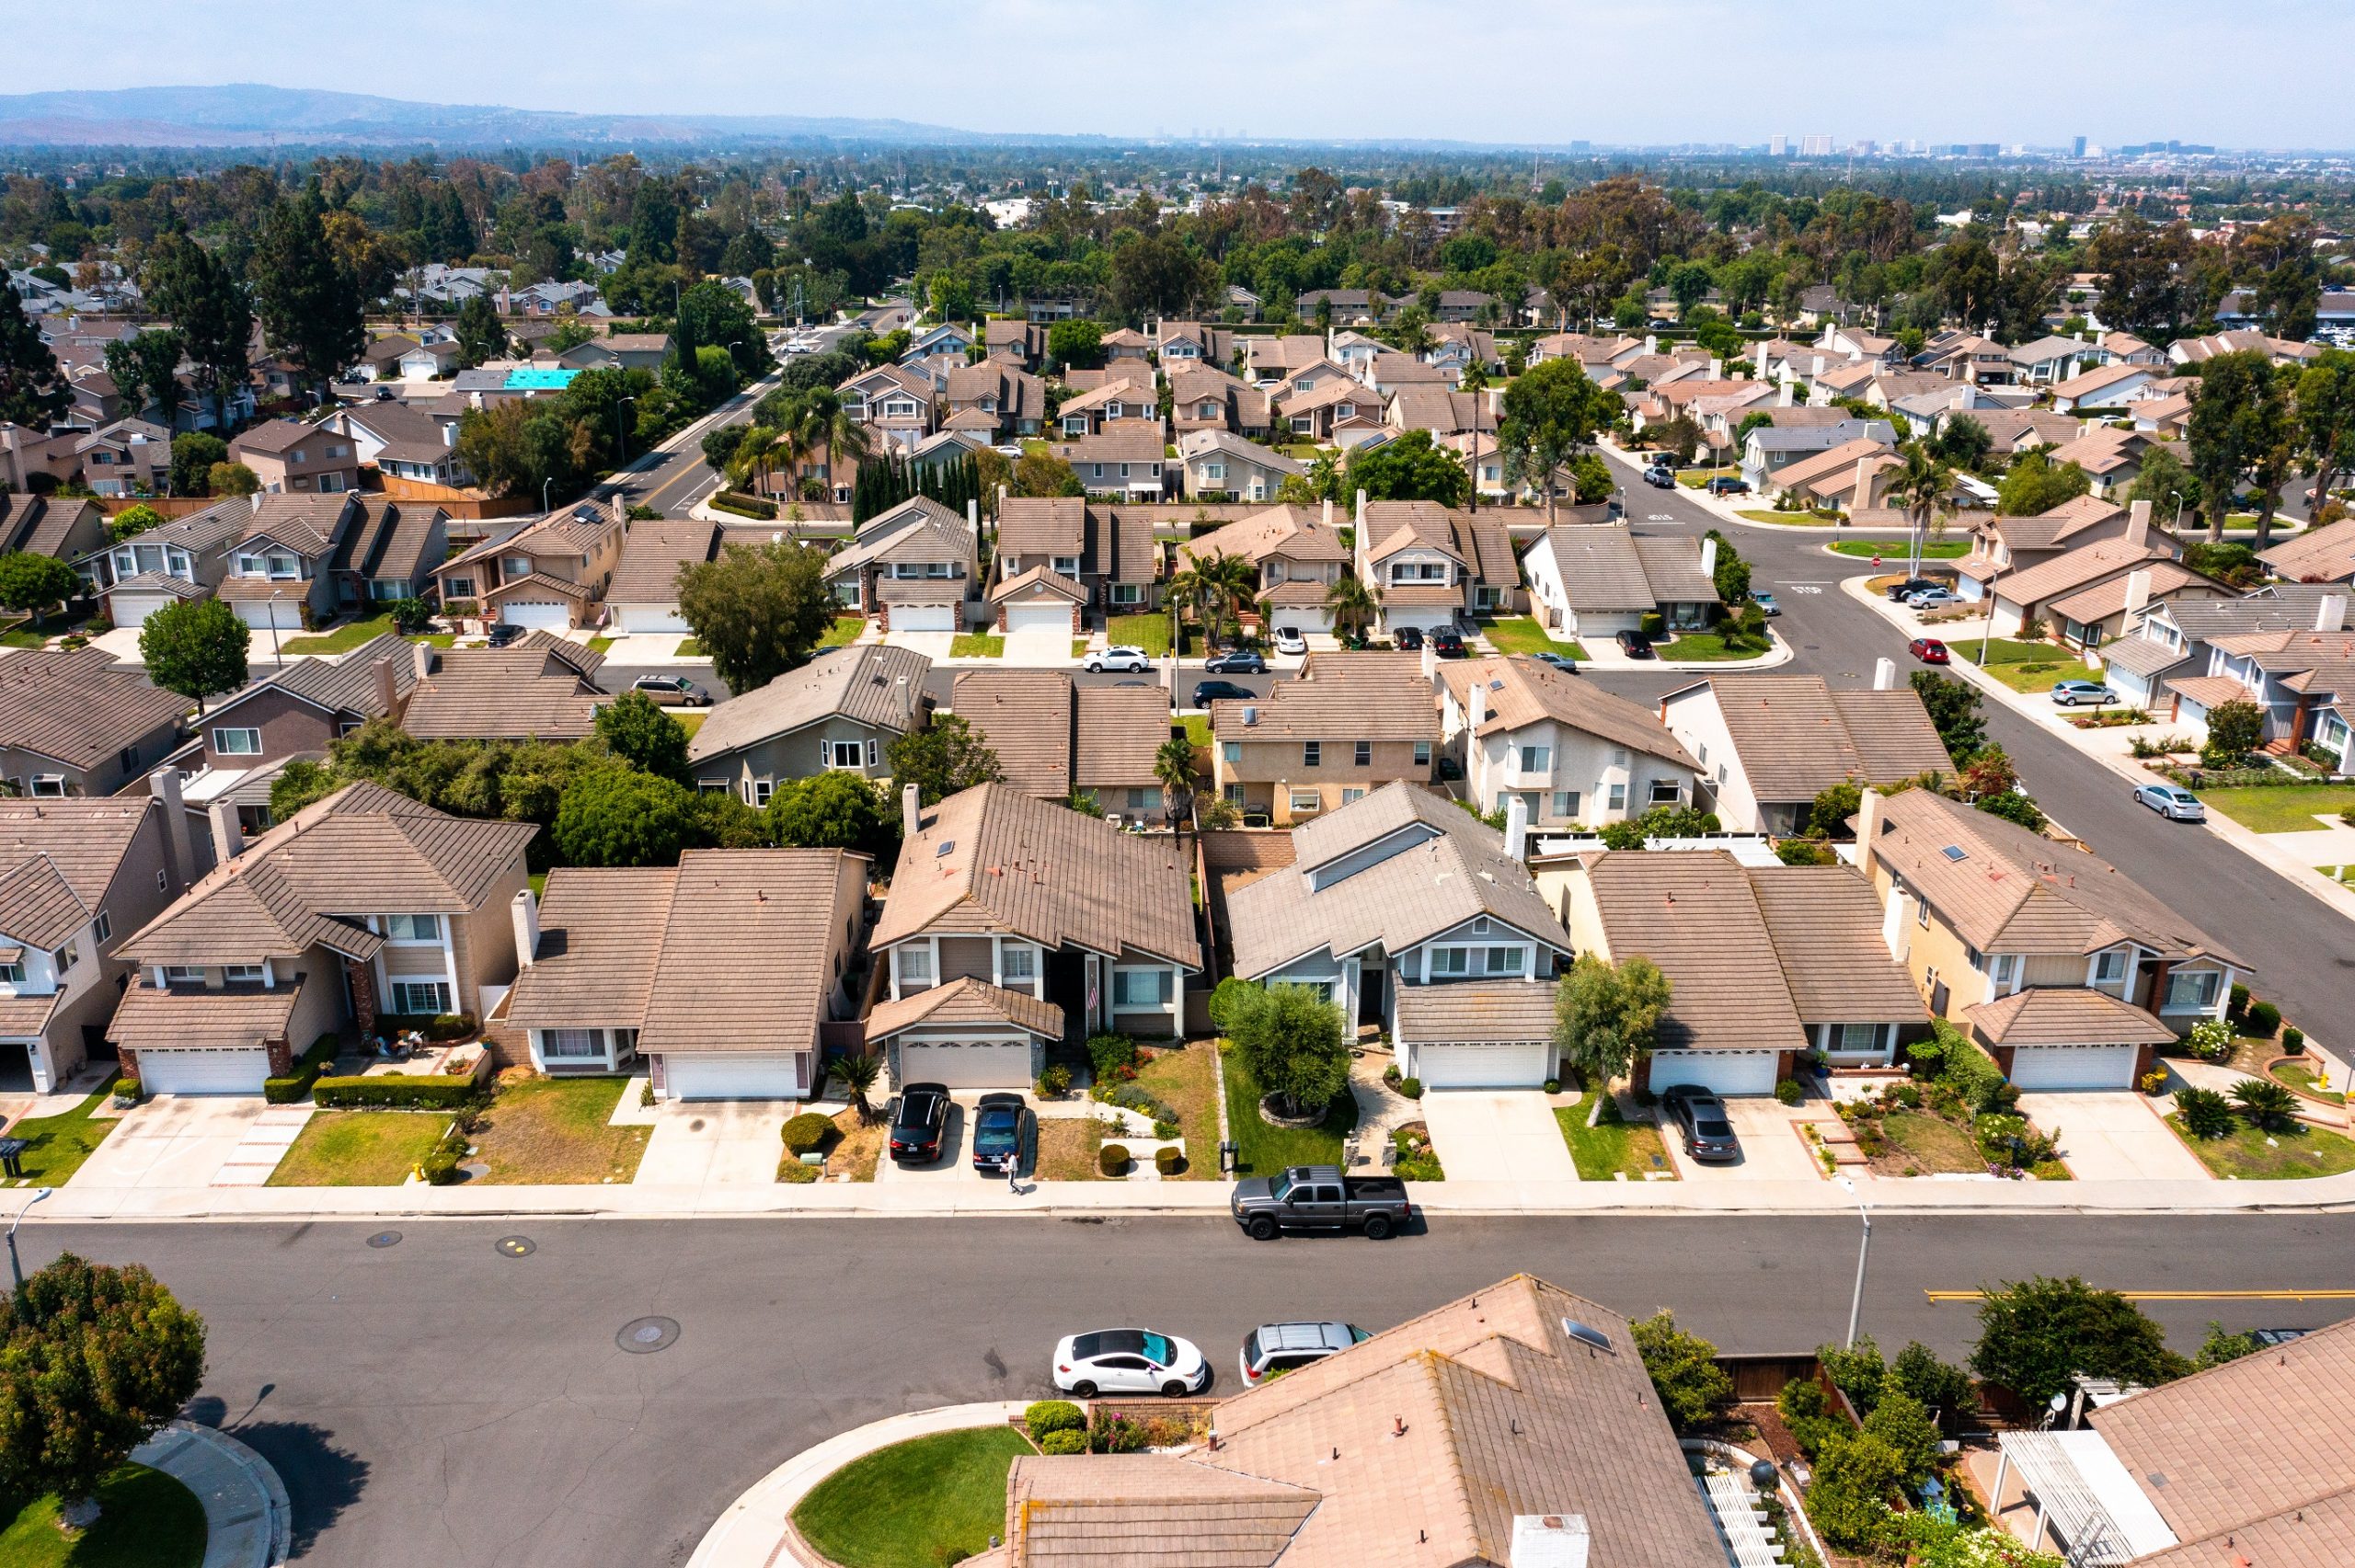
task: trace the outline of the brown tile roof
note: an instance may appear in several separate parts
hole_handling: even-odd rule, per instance
[[[1157,685],[1148,689],[1082,686],[1074,691],[1074,783],[1083,791],[1157,787],[1155,767],[1160,748],[1172,738],[1168,693]],[[1106,800],[1106,809],[1118,809],[1121,802]]]
[[[1671,984],[1671,996],[1657,1032],[1658,1049],[1804,1048],[1808,1041],[1775,945],[1747,872],[1724,851],[1674,853],[1608,852],[1592,859],[1587,872],[1613,962],[1640,955],[1654,963]]]
[[[2144,1010],[2097,990],[2079,988],[2031,987],[2000,999],[1970,1006],[1963,1011],[1977,1033],[1989,1047],[2168,1044],[2177,1038],[2175,1032]]]
[[[1803,1023],[1920,1021],[1926,1012],[1902,965],[1890,956],[1882,933],[1883,910],[1867,876],[1845,865],[1749,867],[1752,891],[1775,948],[1795,1010]]]
[[[417,684],[403,715],[402,727],[419,738],[578,740],[593,732],[595,713],[608,699],[568,663],[540,648],[519,645],[504,648],[443,649],[435,673]]]
[[[1072,464],[1153,463],[1166,460],[1166,436],[1159,418],[1111,420],[1099,432],[1059,442],[1051,447],[1051,455]]]
[[[1221,742],[1323,740],[1335,744],[1365,740],[1440,740],[1440,723],[1430,681],[1415,657],[1375,653],[1340,653],[1316,657],[1302,668],[1299,678],[1276,683],[1266,696],[1249,704],[1228,702],[1213,706],[1213,733]],[[1254,722],[1245,723],[1245,708],[1253,710]]]
[[[1183,1457],[1137,1454],[1105,1456],[1103,1466],[1069,1464],[1068,1460],[1021,1455],[1008,1472],[1006,1561],[1037,1568],[1100,1568],[1112,1563],[1155,1564],[1158,1568],[1269,1568],[1284,1558],[1296,1532],[1322,1501],[1315,1490],[1230,1472]]]
[[[1578,676],[1522,657],[1444,661],[1437,671],[1458,704],[1468,712],[1473,688],[1486,686],[1487,716],[1475,732],[1482,736],[1548,720],[1665,760],[1697,773],[1699,765],[1659,720],[1653,710],[1614,694]]]
[[[852,543],[829,557],[825,569],[829,578],[872,562],[893,561],[971,563],[978,548],[973,528],[965,517],[929,497],[913,498],[867,521]]]
[[[2132,572],[2129,571],[2050,602],[2050,612],[2087,626],[2124,611]],[[2193,588],[2205,586],[2222,592],[2224,587],[2171,560],[2158,560],[2146,568],[2151,573],[2147,599],[2154,601]]]
[[[439,563],[431,559],[435,520],[447,518],[440,508],[429,502],[401,503],[384,496],[362,494],[357,518],[344,532],[333,561],[334,568],[371,578],[416,580],[426,568]]]
[[[120,1047],[140,1051],[178,1048],[250,1048],[284,1039],[298,1053],[312,1042],[289,1040],[287,1031],[305,987],[315,981],[304,974],[270,990],[258,987],[210,990],[190,987],[160,990],[142,981],[124,990],[105,1036]],[[334,977],[323,977],[317,983],[334,984]]]
[[[1842,782],[1892,783],[1934,769],[1950,773],[1954,766],[1918,694],[1908,686],[1887,691],[1833,691],[1818,676],[1758,674],[1715,677],[1695,684],[1711,688],[1756,800],[1763,802],[1810,801],[1824,788]]]
[[[143,823],[155,807],[146,796],[0,799],[0,936],[32,946],[52,948],[89,921],[101,904]]]
[[[1399,987],[1396,995],[1396,1021],[1399,1038],[1414,1042],[1505,1043],[1551,1038],[1556,1017],[1554,986],[1532,980],[1508,979]]]
[[[624,544],[604,598],[609,604],[673,604],[677,601],[676,575],[682,567],[713,559],[723,533],[718,524],[692,520],[647,520],[634,524]]]
[[[1105,954],[1142,953],[1195,968],[1201,963],[1187,866],[1171,839],[1127,833],[1100,821],[994,783],[964,791],[925,810],[921,831],[905,841],[872,942],[878,949],[943,924],[960,929],[1005,929],[1052,950],[1073,945]]]
[[[1065,1024],[1062,1007],[1027,993],[1005,990],[968,976],[953,981],[913,993],[899,1000],[879,1001],[866,1021],[866,1038],[873,1043],[918,1024],[1012,1024],[1050,1039],[1061,1040]]]
[[[691,850],[681,856],[672,899],[659,936],[660,952],[638,1044],[641,1053],[813,1051],[839,978],[828,965],[842,921],[856,912],[837,906],[846,864],[868,865],[867,856],[833,849]],[[642,916],[632,922],[642,937],[649,925]],[[863,897],[863,871],[852,896]]]
[[[2281,578],[2299,582],[2339,582],[2355,575],[2355,517],[2346,519],[2297,534],[2261,552],[2259,556]]]
[[[925,710],[924,683],[932,661],[911,650],[879,644],[821,652],[809,663],[713,709],[690,743],[690,759],[700,761],[729,752],[838,715],[897,735],[917,726]]]
[[[2173,552],[2160,545],[2133,546],[2121,537],[2096,541],[2012,574],[1995,582],[1993,592],[1999,600],[2031,609],[2113,575],[2121,575],[2138,566],[2173,559]]]
[[[1861,438],[1789,464],[1770,475],[1770,483],[1775,486],[1789,489],[1808,487],[1821,480],[1843,480],[1852,476],[1857,462],[1887,455],[1890,448],[1880,442]]]
[[[520,971],[511,991],[507,1017],[514,1026],[526,1028],[638,1027],[648,1008],[661,944],[648,938],[667,923],[678,874],[676,867],[614,868],[558,867],[548,873],[540,915],[541,936],[534,963]]]
[[[1212,531],[1177,546],[1177,564],[1181,569],[1195,562],[1230,554],[1244,555],[1258,564],[1272,556],[1306,562],[1345,561],[1350,557],[1335,529],[1323,526],[1318,509],[1281,504]],[[1316,584],[1320,601],[1326,585]]]
[[[180,718],[190,708],[186,699],[151,684],[141,673],[115,669],[111,657],[97,647],[70,651],[23,650],[0,659],[0,746],[27,750],[78,770],[111,763],[116,753]]]
[[[354,509],[355,491],[324,495],[258,493],[251,498],[256,504],[238,541],[240,546],[264,538],[306,555],[323,555],[336,542],[348,512]]]
[[[1040,563],[1004,580],[986,596],[990,603],[1001,603],[1018,597],[1035,597],[1040,590],[1063,596],[1074,603],[1086,603],[1090,593],[1086,585]]]
[[[1068,673],[1050,669],[1004,669],[960,670],[952,682],[950,707],[997,755],[1004,782],[1024,793],[1059,801],[1069,795],[1073,786],[1073,680]]]

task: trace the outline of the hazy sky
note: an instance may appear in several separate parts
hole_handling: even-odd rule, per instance
[[[2355,2],[2338,0],[907,0],[879,5],[761,0],[116,0],[103,29],[121,47],[38,50],[44,72],[13,77],[13,90],[258,82],[442,101],[608,111],[766,112],[897,118],[993,132],[1237,134],[1292,138],[1448,137],[1497,143],[1760,141],[1777,133],[1890,140],[2118,143],[2167,137],[2246,147],[2355,145],[2336,70],[2355,53]],[[0,0],[0,36],[64,42],[75,28],[56,0]]]

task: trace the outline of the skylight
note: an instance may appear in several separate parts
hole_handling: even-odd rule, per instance
[[[1959,845],[1947,845],[1942,849],[1941,853],[1951,862],[1959,863],[1967,858],[1967,852]]]
[[[944,857],[954,852],[956,846],[955,841],[943,841],[936,846],[935,853],[936,858]]]
[[[1572,1338],[1615,1356],[1616,1352],[1608,1335],[1602,1331],[1577,1320],[1564,1316],[1561,1322],[1564,1332]]]

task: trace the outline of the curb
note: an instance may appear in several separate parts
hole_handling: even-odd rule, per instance
[[[132,1452],[131,1459],[175,1478],[197,1496],[204,1509],[208,1535],[202,1568],[268,1568],[286,1562],[291,1549],[291,1505],[282,1482],[272,1466],[255,1450],[225,1433],[183,1420],[172,1421]]]

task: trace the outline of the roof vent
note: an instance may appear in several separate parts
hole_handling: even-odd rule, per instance
[[[1591,1346],[1616,1356],[1616,1350],[1608,1335],[1589,1324],[1565,1316],[1560,1322],[1566,1334]]]

